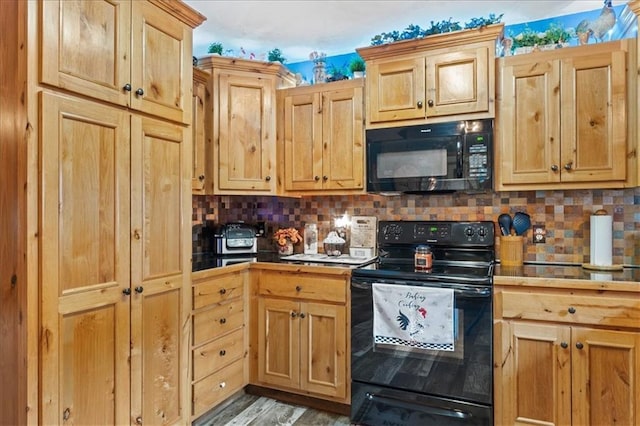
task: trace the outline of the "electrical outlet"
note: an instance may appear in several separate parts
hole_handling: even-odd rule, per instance
[[[541,243],[545,243],[546,241],[546,233],[545,226],[543,225],[533,225],[533,243],[536,244]]]

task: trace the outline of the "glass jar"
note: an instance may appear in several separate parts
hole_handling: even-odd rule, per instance
[[[432,268],[432,253],[430,247],[425,245],[421,245],[416,247],[414,256],[415,262],[415,270],[428,270]]]

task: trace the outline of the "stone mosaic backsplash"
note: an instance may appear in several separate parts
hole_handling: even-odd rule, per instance
[[[405,195],[389,197],[370,194],[353,196],[315,196],[296,198],[257,196],[193,196],[194,252],[203,248],[198,246],[201,228],[208,221],[219,223],[242,221],[249,223],[265,222],[268,237],[279,227],[293,226],[302,230],[305,223],[318,223],[319,238],[323,239],[333,227],[334,219],[341,217],[345,212],[349,215],[376,216],[380,220],[488,220],[496,223],[499,214],[523,211],[529,213],[533,225],[544,225],[546,230],[546,243],[533,245],[531,229],[525,235],[524,261],[576,263],[589,263],[590,239],[590,215],[598,209],[604,209],[613,216],[613,264],[640,266],[640,188],[619,190],[526,191],[479,194],[461,194]],[[271,238],[261,238],[258,245],[261,250],[273,249],[273,242]],[[499,254],[499,239],[495,251]],[[301,244],[295,251],[302,251]],[[496,226],[496,236],[500,232]]]

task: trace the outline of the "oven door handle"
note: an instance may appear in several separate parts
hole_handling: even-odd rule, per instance
[[[382,396],[367,392],[366,394],[366,398],[374,402],[378,401],[385,403],[389,403],[394,405],[412,410],[418,410],[430,414],[441,416],[467,420],[474,416],[470,413],[456,409],[452,409],[433,406],[415,404],[411,404],[399,399]]]
[[[471,298],[480,298],[491,297],[492,293],[491,287],[473,287],[467,286],[463,288],[456,286],[445,286],[444,288],[452,288],[456,294]],[[373,282],[356,280],[352,279],[351,281],[351,285],[353,288],[365,290],[371,290]]]

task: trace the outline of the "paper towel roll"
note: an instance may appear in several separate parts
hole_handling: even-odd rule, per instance
[[[590,245],[590,262],[592,265],[603,266],[608,266],[612,265],[612,216],[608,215],[592,215],[590,221],[590,230],[591,234]]]

